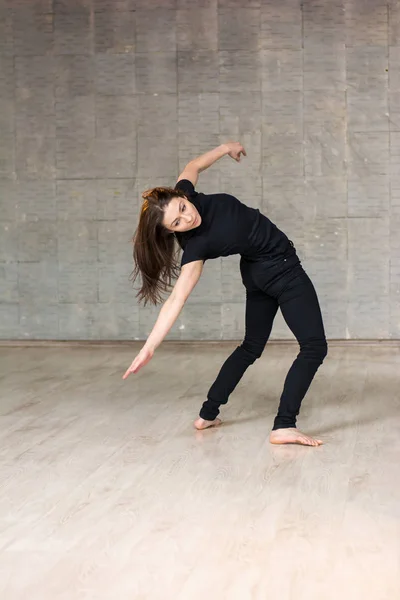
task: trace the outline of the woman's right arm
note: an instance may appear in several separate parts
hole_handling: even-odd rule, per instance
[[[156,349],[161,343],[166,336],[178,317],[187,299],[200,278],[203,268],[204,263],[201,259],[200,261],[194,261],[183,266],[180,274],[178,278],[171,294],[164,304],[160,312],[154,327],[141,351],[124,374],[123,379],[126,379],[130,373],[135,373],[146,364],[152,357]]]
[[[194,261],[183,266],[180,274],[173,289],[169,298],[164,304],[154,327],[146,342],[146,347],[153,351],[159,346],[169,331],[179,315],[187,299],[199,280],[202,272],[204,263],[201,259],[200,261]]]

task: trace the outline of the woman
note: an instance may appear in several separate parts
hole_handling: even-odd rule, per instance
[[[195,424],[197,430],[219,425],[221,421],[217,417],[220,405],[225,404],[246,370],[262,353],[270,334],[275,316],[279,307],[287,324],[299,342],[300,351],[287,375],[270,439],[273,444],[295,443],[312,446],[321,445],[321,441],[301,433],[296,427],[296,419],[303,399],[318,368],[327,354],[327,346],[319,304],[313,285],[303,269],[292,242],[268,219],[257,210],[246,206],[233,196],[225,194],[205,195],[194,191],[199,174],[226,154],[239,162],[242,154],[246,155],[244,148],[237,141],[222,145],[188,163],[178,179],[175,189],[155,188],[143,194],[144,201],[137,230],[134,239],[134,281],[141,274],[142,286],[138,294],[139,299],[156,303],[162,300],[162,293],[168,290],[174,277],[178,277],[171,294],[164,304],[155,325],[144,346],[124,375],[124,379],[147,364],[171,328],[200,277],[206,260],[233,254],[241,254],[240,268],[243,283],[246,289],[246,331],[244,341],[226,360],[209,391]],[[180,270],[175,258],[175,238],[183,250]]]

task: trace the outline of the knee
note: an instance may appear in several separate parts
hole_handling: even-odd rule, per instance
[[[327,355],[328,351],[328,347],[327,343],[325,339],[314,339],[300,344],[300,354],[312,360],[316,360],[321,365]]]
[[[264,343],[253,341],[247,340],[245,339],[241,345],[240,349],[245,352],[248,357],[250,363],[252,363],[259,358],[260,358],[263,352],[265,345]]]

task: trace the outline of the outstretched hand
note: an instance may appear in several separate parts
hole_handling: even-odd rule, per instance
[[[247,156],[246,152],[243,146],[238,142],[228,142],[226,145],[229,149],[228,155],[232,158],[238,162],[240,162],[240,157],[242,153],[245,156]]]
[[[153,358],[154,351],[148,349],[144,347],[137,356],[132,363],[123,376],[123,379],[126,379],[130,373],[136,373],[151,360],[152,356]]]

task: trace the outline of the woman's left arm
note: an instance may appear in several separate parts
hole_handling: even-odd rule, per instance
[[[194,261],[183,266],[172,292],[170,296],[166,301],[163,306],[151,333],[142,349],[123,376],[125,380],[131,373],[136,373],[151,360],[155,350],[161,343],[166,336],[178,317],[187,299],[199,280],[202,272],[204,263],[201,259],[200,261]]]
[[[178,181],[186,179],[192,182],[194,186],[196,186],[199,174],[203,171],[208,168],[225,155],[228,155],[239,163],[242,154],[246,157],[246,152],[243,146],[238,142],[227,142],[192,160],[188,163],[183,171],[178,178]]]

